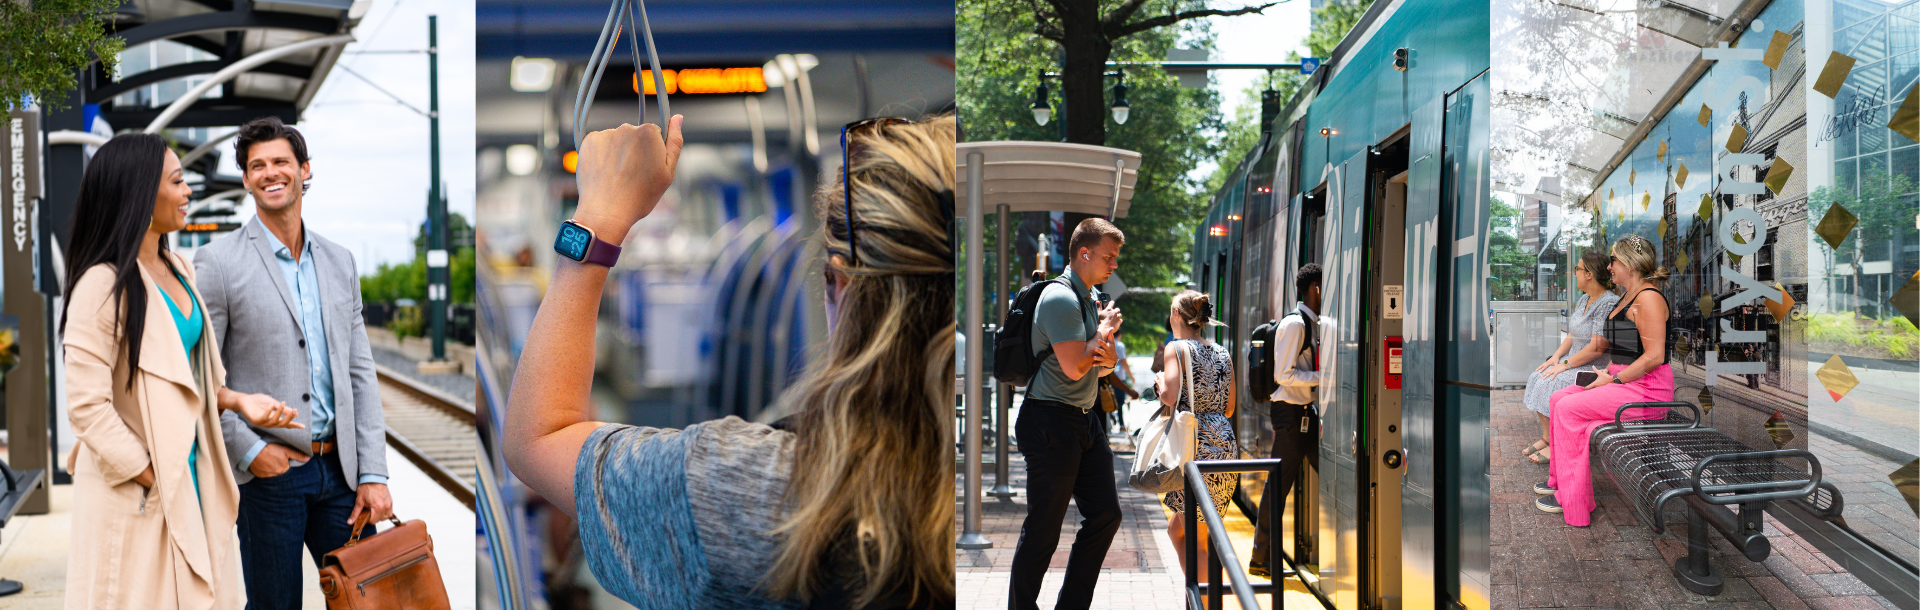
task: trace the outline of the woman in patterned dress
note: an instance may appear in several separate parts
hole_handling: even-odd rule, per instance
[[[1601,333],[1602,322],[1618,301],[1608,268],[1609,256],[1603,251],[1594,248],[1584,254],[1574,270],[1577,287],[1583,293],[1568,321],[1568,334],[1552,357],[1537,367],[1527,383],[1523,401],[1526,407],[1536,413],[1542,432],[1540,439],[1522,452],[1534,463],[1546,463],[1550,458],[1549,398],[1556,392],[1574,384],[1578,373],[1576,369],[1605,356],[1607,344]]]
[[[1174,338],[1163,349],[1165,368],[1156,378],[1156,388],[1163,404],[1176,409],[1195,413],[1197,421],[1196,460],[1232,459],[1235,455],[1235,440],[1230,421],[1235,409],[1231,354],[1224,348],[1205,339],[1202,332],[1207,326],[1220,324],[1213,319],[1213,307],[1207,295],[1188,289],[1176,295],[1172,301],[1169,323]],[[1185,490],[1177,490],[1164,495],[1163,504],[1174,512],[1167,531],[1185,567]],[[1208,494],[1216,510],[1224,512],[1235,485],[1236,474],[1205,474]],[[1199,556],[1205,557],[1208,547],[1205,523],[1197,528]],[[1190,362],[1192,396],[1187,395],[1188,380],[1183,378]],[[1200,582],[1207,582],[1202,573]]]

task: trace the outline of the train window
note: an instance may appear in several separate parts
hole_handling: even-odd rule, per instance
[[[1321,242],[1325,227],[1325,209],[1326,189],[1324,184],[1307,195],[1303,200],[1300,225],[1303,234],[1297,236],[1300,257],[1296,266],[1302,266],[1310,262],[1320,262],[1324,248]]]

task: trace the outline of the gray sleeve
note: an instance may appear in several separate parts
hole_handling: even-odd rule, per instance
[[[711,571],[711,588],[703,602],[714,608],[780,608],[785,606],[760,597],[754,590],[772,568],[781,540],[772,532],[782,524],[782,508],[790,477],[794,435],[731,416],[697,425],[699,435],[690,440],[686,460],[686,486],[706,563]]]
[[[229,301],[225,275],[216,246],[199,248],[195,255],[196,285],[209,326],[213,329],[215,345],[225,355],[229,332]],[[263,438],[251,429],[238,413],[231,411],[220,411],[220,418],[223,440],[238,483],[247,483],[253,478],[245,463],[247,454]]]
[[[1034,319],[1036,335],[1043,335],[1048,346],[1062,342],[1090,340],[1090,336],[1085,327],[1085,322],[1077,296],[1071,289],[1055,284],[1045,288],[1037,304]]]
[[[639,608],[675,610],[701,608],[699,593],[708,588],[709,576],[687,492],[686,451],[689,432],[611,424],[596,429],[583,445],[575,467],[575,498],[580,539],[590,570],[610,593]]]
[[[361,477],[368,475],[387,477],[384,413],[378,387],[377,373],[364,323],[362,298],[357,279],[350,270],[355,269],[351,253],[342,248],[337,248],[347,261],[345,276],[353,296],[349,319],[348,364],[354,410],[358,473],[350,478],[352,484],[358,485]]]

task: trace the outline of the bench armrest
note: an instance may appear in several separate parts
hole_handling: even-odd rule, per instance
[[[1626,403],[1617,408],[1613,426],[1617,429],[1624,429],[1624,424],[1621,418],[1625,410],[1632,408],[1647,408],[1666,407],[1670,409],[1686,408],[1692,411],[1693,415],[1689,424],[1684,426],[1673,424],[1640,424],[1644,426],[1655,426],[1681,428],[1699,428],[1702,414],[1698,406],[1686,402],[1675,401],[1671,402],[1648,402]]]
[[[1822,483],[1822,470],[1817,458],[1807,450],[1781,450],[1728,453],[1711,456],[1699,462],[1692,473],[1691,484],[1694,495],[1707,503],[1721,505],[1805,497],[1812,494]],[[1811,477],[1806,481],[1780,481],[1710,485],[1703,486],[1701,481],[1704,471],[1715,462],[1742,460],[1775,459],[1785,457],[1797,457],[1805,459],[1811,467]],[[1711,494],[1732,494],[1725,496],[1716,496]]]

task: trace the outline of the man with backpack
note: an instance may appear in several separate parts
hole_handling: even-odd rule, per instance
[[[1267,482],[1260,507],[1263,520],[1268,513],[1267,507],[1274,506],[1284,511],[1288,495],[1300,477],[1306,463],[1318,464],[1317,442],[1320,422],[1314,406],[1319,378],[1319,357],[1317,312],[1321,304],[1322,271],[1317,263],[1309,263],[1298,270],[1295,277],[1296,289],[1302,300],[1293,311],[1285,315],[1272,330],[1273,340],[1266,341],[1272,350],[1266,367],[1255,363],[1249,370],[1270,368],[1272,383],[1270,414],[1274,433],[1271,457],[1283,460],[1276,476]],[[1273,531],[1280,525],[1276,519],[1272,524],[1262,521],[1257,528],[1249,575],[1271,577],[1267,562]]]
[[[1104,432],[1104,413],[1096,408],[1098,383],[1118,361],[1113,343],[1122,317],[1116,305],[1095,306],[1090,289],[1107,281],[1114,269],[1125,236],[1107,220],[1092,218],[1079,223],[1069,240],[1069,268],[1063,276],[1029,286],[1017,296],[1001,335],[996,337],[996,376],[1017,386],[1031,378],[1014,430],[1026,465],[1029,508],[1012,561],[1009,609],[1036,610],[1042,582],[1056,548],[1070,501],[1076,502],[1083,519],[1074,541],[1055,609],[1068,610],[1089,609],[1104,558],[1120,526],[1122,514],[1118,500],[1113,457]]]

